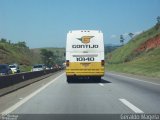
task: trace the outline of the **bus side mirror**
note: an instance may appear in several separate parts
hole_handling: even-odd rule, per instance
[[[64,51],[64,56],[66,56],[66,53]]]

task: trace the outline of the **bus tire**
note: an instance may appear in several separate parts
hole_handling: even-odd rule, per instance
[[[72,82],[72,77],[68,76],[67,77],[67,82],[70,83]]]
[[[95,82],[100,83],[101,81],[101,77],[97,76],[96,78],[95,76]]]

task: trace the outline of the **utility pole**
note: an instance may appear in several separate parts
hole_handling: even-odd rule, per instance
[[[120,42],[122,45],[123,47],[124,43],[124,39],[123,35],[120,35]]]

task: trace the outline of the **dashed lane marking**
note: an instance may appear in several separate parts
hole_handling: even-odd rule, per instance
[[[100,83],[99,84],[100,86],[104,86],[104,84]]]
[[[136,113],[144,113],[144,112],[131,103],[125,99],[119,99],[120,101],[132,110]]]

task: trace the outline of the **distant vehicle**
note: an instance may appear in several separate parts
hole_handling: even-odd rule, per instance
[[[74,80],[75,77],[79,77],[92,78],[96,81],[100,81],[102,76],[104,76],[104,47],[103,34],[101,31],[93,30],[73,30],[75,31],[71,31],[67,34],[66,51],[66,71],[67,81],[70,82],[70,80]]]
[[[46,68],[44,69],[49,70],[53,69],[53,65],[47,65],[45,66]]]
[[[32,72],[37,71],[41,71],[46,69],[44,68],[46,68],[44,64],[37,64],[33,66],[31,71],[34,71]]]
[[[49,70],[52,68],[50,66],[45,66],[47,67],[44,69]]]
[[[5,64],[0,64],[0,75],[8,75],[12,73],[11,69],[10,69],[9,65]]]
[[[66,67],[66,63],[67,62],[63,63],[63,67],[65,68]]]
[[[18,65],[16,64],[12,64],[14,65],[9,65],[9,66],[12,71],[12,73],[20,73],[20,70]]]

